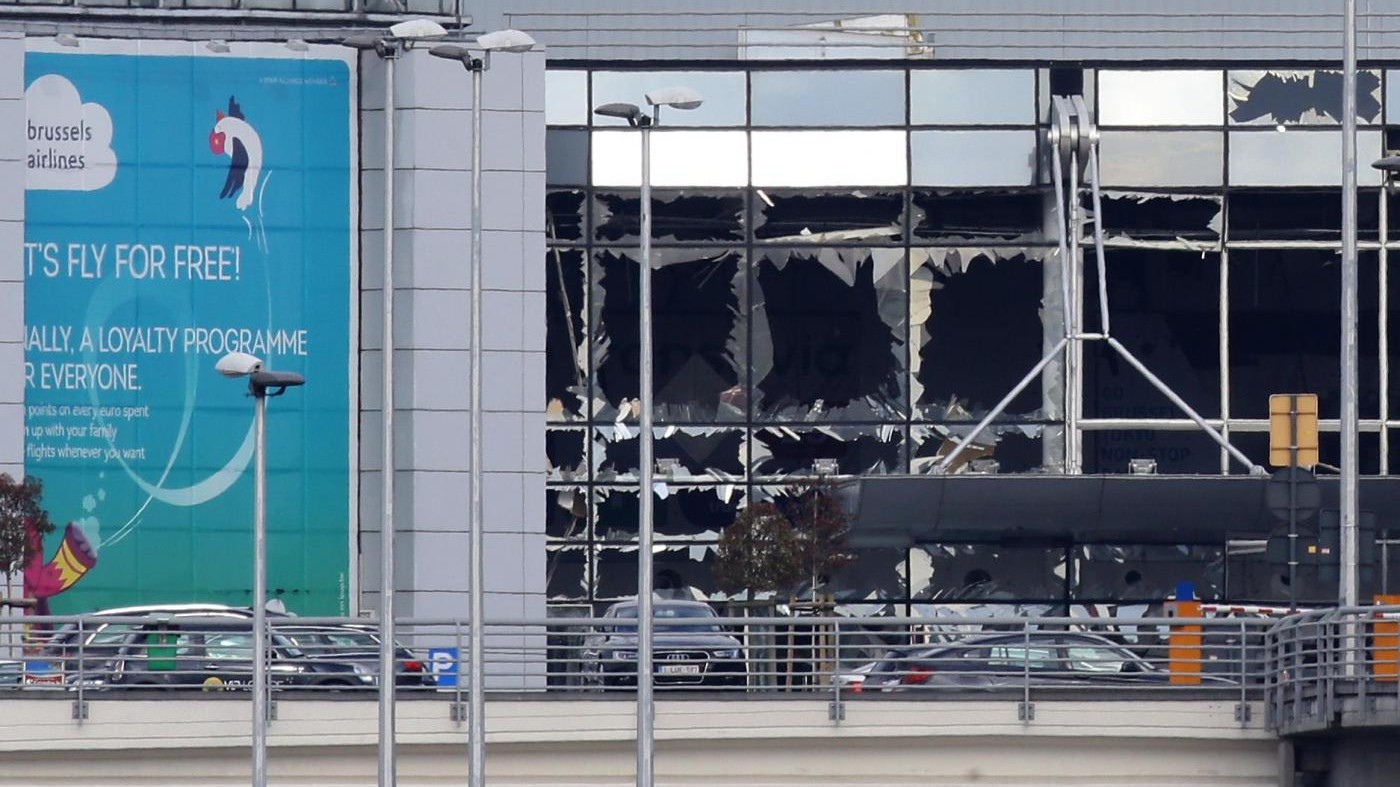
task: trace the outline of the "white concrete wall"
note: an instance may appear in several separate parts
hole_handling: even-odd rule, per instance
[[[466,618],[468,611],[468,536],[471,402],[469,388],[471,121],[471,76],[460,64],[412,50],[398,61],[395,74],[394,283],[395,302],[396,612],[399,617]],[[483,80],[483,402],[486,614],[490,617],[544,617],[544,289],[540,260],[544,253],[544,53],[496,55]],[[361,559],[361,600],[367,610],[379,607],[382,437],[382,367],[384,62],[368,54],[361,59],[362,169]]]
[[[848,703],[845,722],[828,722],[825,700],[662,700],[657,704],[657,785],[839,785],[846,787],[868,785],[1132,785],[1136,787],[1237,787],[1277,785],[1277,743],[1258,721],[1243,729],[1234,720],[1234,703],[1205,701],[1037,702],[1035,722],[1017,722],[1015,701],[913,702],[870,700]],[[67,698],[0,701],[0,782],[17,787],[60,785],[246,785],[249,769],[247,704],[232,699],[92,702],[88,722],[73,723]],[[626,700],[564,701],[495,700],[488,702],[487,779],[493,786],[633,784],[635,706]],[[270,777],[277,785],[374,785],[376,776],[376,707],[373,701],[283,701],[270,728]],[[466,729],[449,721],[447,702],[423,700],[398,703],[399,787],[466,783]]]

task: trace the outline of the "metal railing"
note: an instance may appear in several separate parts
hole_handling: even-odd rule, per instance
[[[1270,620],[1262,618],[1143,618],[971,617],[949,618],[776,616],[661,620],[657,622],[653,654],[656,689],[670,696],[687,696],[686,690],[761,697],[902,698],[1004,697],[1020,703],[1028,714],[1034,697],[1085,696],[1115,697],[1152,692],[1205,692],[1243,702],[1260,697],[1269,680]],[[255,649],[250,619],[238,614],[200,615],[13,618],[0,621],[1,641],[23,642],[0,671],[0,688],[34,694],[69,692],[79,701],[145,693],[248,692]],[[487,690],[497,697],[553,695],[630,696],[636,687],[636,633],[618,618],[488,619],[483,632]],[[270,618],[269,676],[278,697],[365,697],[379,687],[377,628],[367,619],[278,617]],[[395,681],[401,696],[444,697],[460,703],[467,688],[468,620],[404,619],[395,626],[400,642]]]
[[[1283,619],[1270,631],[1267,673],[1269,725],[1283,734],[1301,733],[1342,726],[1400,726],[1400,606],[1380,606],[1333,609],[1300,613]]]

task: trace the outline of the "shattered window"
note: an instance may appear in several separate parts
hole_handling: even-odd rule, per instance
[[[546,547],[546,591],[550,602],[589,601],[593,595],[589,574],[590,550],[585,546],[549,544]]]
[[[906,332],[905,253],[900,249],[861,248],[767,249],[755,267],[752,356],[755,417],[784,420],[865,420],[899,417],[907,411],[904,386]]]
[[[749,168],[747,134],[743,131],[698,131],[661,128],[650,133],[651,159],[650,182],[653,187],[742,187],[747,185]],[[597,130],[591,133],[592,155],[592,182],[594,186],[639,188],[641,184],[641,132],[630,130]]]
[[[1047,197],[1039,191],[915,191],[911,198],[912,235],[920,241],[958,242],[968,240],[990,240],[1016,242],[1043,240]]]
[[[1219,241],[1222,228],[1222,196],[1212,195],[1159,192],[1105,191],[1101,194],[1105,240],[1171,241],[1179,239],[1189,241]],[[1081,201],[1092,226],[1092,200],[1086,194]],[[1093,233],[1091,226],[1086,229],[1086,234]],[[1232,193],[1232,211],[1235,197]],[[1232,212],[1232,233],[1234,216]]]
[[[1229,293],[1231,357],[1231,413],[1233,417],[1266,418],[1268,396],[1278,393],[1303,392],[1318,393],[1321,418],[1339,418],[1340,278],[1340,255],[1337,251],[1313,249],[1237,249],[1231,251]],[[1359,254],[1359,401],[1361,418],[1373,418],[1378,416],[1378,265],[1375,252]]]
[[[747,453],[743,429],[674,425],[654,428],[653,455],[658,465],[654,478],[678,481],[744,481]],[[616,424],[596,427],[594,445],[596,480],[602,482],[636,481],[639,477],[640,433],[633,425]]]
[[[588,78],[587,71],[547,69],[545,76],[545,119],[548,126],[567,125],[585,125],[589,123]]]
[[[744,494],[742,486],[692,486],[667,483],[663,496],[658,494],[654,502],[654,536],[657,541],[681,540],[717,542],[723,529],[733,522],[743,504]],[[595,538],[600,541],[633,543],[637,540],[640,502],[637,488],[599,487],[597,491]]]
[[[1224,595],[1225,559],[1223,545],[1080,545],[1074,548],[1079,583],[1078,598],[1091,599],[1158,602],[1172,597],[1181,582],[1188,581],[1192,583],[1199,598],[1210,601]]]
[[[653,588],[656,595],[663,598],[704,599],[721,597],[713,576],[714,546],[702,544],[686,545],[664,545],[658,544],[653,555]],[[637,592],[637,548],[633,546],[598,547],[596,554],[596,600],[609,601],[635,597]]]
[[[904,234],[905,214],[903,194],[897,192],[857,190],[845,192],[773,190],[756,189],[754,207],[757,212],[754,239],[769,242],[827,244],[843,243],[864,244],[901,242]]]
[[[652,240],[663,243],[726,242],[741,243],[746,239],[745,224],[744,194],[740,192],[693,190],[652,190]],[[638,191],[597,191],[594,196],[594,238],[597,242],[636,245],[640,239],[640,196]]]
[[[904,431],[901,426],[880,426],[832,426],[822,427],[792,426],[761,428],[754,431],[752,449],[752,472],[754,476],[775,479],[816,476],[821,468],[818,460],[835,460],[839,475],[905,473],[903,455]]]
[[[659,422],[732,421],[744,418],[746,405],[746,349],[745,293],[747,273],[740,251],[673,249],[653,249],[653,370],[655,417]],[[593,285],[595,397],[595,417],[601,420],[635,419],[639,414],[639,269],[631,249],[596,252]]]
[[[1229,118],[1231,125],[1259,125],[1278,126],[1301,125],[1340,125],[1343,117],[1343,73],[1339,70],[1233,70],[1228,72]],[[1379,71],[1358,71],[1356,107],[1359,123],[1367,124],[1380,122],[1380,94],[1381,80]]]
[[[550,129],[546,133],[546,180],[549,185],[585,185],[588,181],[588,149],[589,133],[584,130],[572,130]]]
[[[587,450],[587,432],[583,427],[546,427],[545,440],[547,466],[547,481],[586,481],[588,477]]]
[[[1217,253],[1114,247],[1106,252],[1109,309],[1112,334],[1128,351],[1200,414],[1208,418],[1220,415],[1219,303],[1220,261]],[[1093,418],[1177,418],[1186,416],[1106,342],[1088,342],[1084,350],[1084,415]],[[1084,296],[1086,326],[1095,331],[1100,327],[1097,266],[1091,250],[1085,254]]]
[[[1098,122],[1104,126],[1219,126],[1224,124],[1222,96],[1224,82],[1222,72],[1217,70],[1126,70],[1107,69],[1098,71]]]
[[[551,540],[570,541],[583,541],[588,539],[588,493],[585,487],[575,486],[551,486],[546,489],[545,528],[546,537]]]
[[[1229,232],[1230,240],[1341,240],[1341,188],[1328,189],[1306,189],[1234,190],[1230,191]],[[1379,212],[1378,191],[1367,189],[1359,192],[1357,201],[1358,237],[1362,240],[1379,240]]]
[[[1224,172],[1224,135],[1215,131],[1103,131],[1100,137],[1100,183],[1105,186],[1144,187],[1221,186]]]
[[[927,554],[930,575],[926,586],[914,589],[914,598],[946,601],[995,601],[1068,599],[1069,595],[1066,549],[1055,546],[1015,546],[996,544],[924,544],[915,548]]]
[[[741,72],[695,71],[594,71],[593,76],[593,106],[619,102],[633,104],[651,112],[645,99],[647,93],[654,90],[683,86],[697,91],[704,99],[700,107],[689,110],[665,108],[660,119],[662,126],[742,126],[745,122],[745,75]],[[598,126],[627,126],[626,119],[594,115],[594,124]]]
[[[1270,130],[1233,131],[1229,133],[1229,178],[1231,186],[1340,186],[1342,135],[1339,131],[1327,130],[1295,129],[1282,133]],[[1379,156],[1382,150],[1381,131],[1364,130],[1357,133],[1358,161],[1369,161]],[[1380,172],[1371,167],[1362,165],[1357,167],[1357,181],[1359,186],[1378,186],[1381,181]]]
[[[547,239],[551,244],[580,242],[584,240],[584,231],[586,219],[583,209],[586,197],[583,189],[573,190],[551,190],[546,197],[546,221]]]
[[[548,421],[574,420],[582,417],[589,399],[588,382],[587,320],[588,305],[585,299],[585,284],[587,280],[583,250],[552,247],[547,250],[545,262],[546,328],[546,377],[545,381],[546,417]]]
[[[943,130],[915,131],[910,133],[911,184],[918,186],[970,187],[987,186],[1030,186],[1036,182],[1037,132],[1033,129],[1020,130]]]
[[[1035,121],[1036,93],[1036,71],[1029,69],[944,69],[912,70],[910,76],[910,123],[916,125],[973,124],[1033,125]]]
[[[1029,423],[992,423],[953,462],[946,470],[950,473],[970,472],[1007,473],[1034,472],[1061,460],[1057,457],[1047,460],[1044,454],[1044,440],[1046,425]],[[929,474],[971,434],[974,424],[963,421],[953,423],[919,424],[911,425],[911,473]]]
[[[914,401],[918,418],[942,421],[979,420],[1042,359],[1045,329],[1039,312],[1045,284],[1041,261],[1052,249],[992,248],[936,248],[912,250],[909,291],[912,332],[911,363]],[[1006,421],[1040,416],[1043,384],[1038,379],[1013,400],[1003,416]]]
[[[905,73],[901,70],[806,70],[802,71],[755,71],[751,73],[751,113],[753,126],[896,126],[905,123]]]
[[[801,130],[797,131],[752,131],[752,182],[756,187],[859,187],[902,186],[908,183],[907,162],[908,134],[902,130],[834,131]]]

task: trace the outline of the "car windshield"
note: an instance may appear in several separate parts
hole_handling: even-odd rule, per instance
[[[716,618],[715,613],[709,607],[656,605],[652,610],[657,629],[667,629],[680,632],[717,632],[721,630],[718,624],[702,625],[704,624],[668,625],[667,620],[685,619],[690,620]],[[620,607],[614,612],[614,617],[635,620],[639,614],[636,606]],[[636,633],[636,625],[613,625],[613,631],[621,633]]]
[[[284,634],[304,650],[313,655],[342,652],[378,651],[378,640],[368,633],[348,630],[346,631],[289,631]]]

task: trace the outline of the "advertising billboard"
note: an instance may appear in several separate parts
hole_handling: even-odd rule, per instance
[[[24,573],[26,595],[39,599],[41,611],[63,614],[130,604],[189,602],[252,604],[253,409],[245,381],[221,378],[213,369],[220,356],[235,351],[253,354],[273,369],[302,373],[307,384],[268,401],[268,588],[287,608],[302,614],[347,614],[350,610],[355,374],[353,342],[355,117],[353,71],[345,56],[259,44],[234,45],[232,53],[214,54],[193,43],[84,41],[80,51],[35,42],[26,56],[25,385],[25,471],[45,483],[44,503],[57,527]]]

